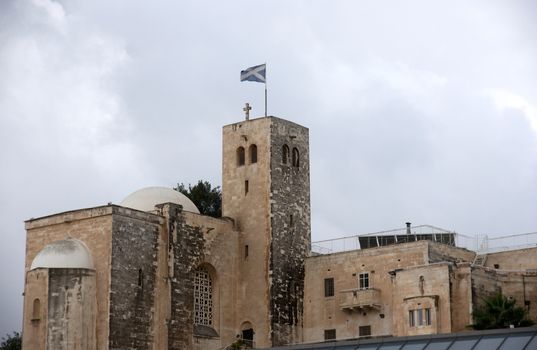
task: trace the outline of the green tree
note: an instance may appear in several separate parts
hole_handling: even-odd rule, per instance
[[[189,183],[188,188],[182,183],[178,184],[174,189],[186,195],[196,206],[202,214],[214,217],[221,217],[222,204],[221,191],[219,186],[213,188],[208,181],[199,180],[197,184],[193,186]]]
[[[20,350],[22,346],[22,343],[21,334],[17,332],[13,332],[13,333],[14,334],[10,335],[9,334],[4,337],[1,338],[0,346],[0,350]]]
[[[510,299],[500,293],[497,294],[485,299],[483,305],[475,309],[473,314],[474,320],[473,328],[481,330],[484,329],[509,328],[511,324],[515,327],[520,327],[529,326],[534,323],[528,317],[527,309],[516,305],[516,299]]]

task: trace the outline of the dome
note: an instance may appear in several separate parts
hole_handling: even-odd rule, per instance
[[[199,214],[199,210],[191,200],[183,194],[171,188],[163,187],[147,187],[134,192],[125,198],[120,204],[121,206],[147,212],[155,210],[155,205],[165,203],[173,203],[181,205],[185,211],[191,212]]]
[[[37,254],[32,263],[30,269],[43,268],[77,268],[94,269],[93,261],[90,252],[84,243],[75,239],[67,239],[53,242],[47,245]]]

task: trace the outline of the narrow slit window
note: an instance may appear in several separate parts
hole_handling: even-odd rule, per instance
[[[249,255],[249,245],[245,245],[244,248],[244,256],[246,259]]]
[[[240,146],[242,147],[237,148],[237,165],[239,166],[243,166],[245,163],[245,151],[244,147]]]
[[[252,144],[249,148],[250,159],[250,163],[257,163],[257,146],[254,144]]]
[[[293,148],[292,155],[292,165],[295,167],[299,167],[299,152],[297,148]]]
[[[287,164],[289,162],[289,158],[290,152],[289,148],[285,143],[282,148],[282,162],[283,164]]]
[[[139,287],[143,287],[143,270],[141,269],[139,269],[138,274],[138,285]]]
[[[245,195],[247,195],[249,191],[249,181],[247,180],[245,180],[244,187]]]

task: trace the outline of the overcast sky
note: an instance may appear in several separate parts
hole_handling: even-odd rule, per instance
[[[310,128],[312,216],[313,240],[317,240],[402,227],[407,220],[415,224],[431,224],[466,234],[502,235],[537,231],[537,1],[218,1],[0,0],[0,232],[3,243],[0,247],[0,335],[21,328],[25,241],[24,220],[72,209],[117,203],[134,190],[151,185],[174,186],[177,182],[192,183],[202,178],[221,185],[221,126],[242,120],[244,102],[252,103],[254,117],[263,115],[263,84],[239,81],[239,70],[266,62],[269,94],[269,114],[299,123]]]

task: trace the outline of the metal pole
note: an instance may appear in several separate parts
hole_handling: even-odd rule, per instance
[[[267,91],[266,80],[265,83],[265,117],[267,117]]]

